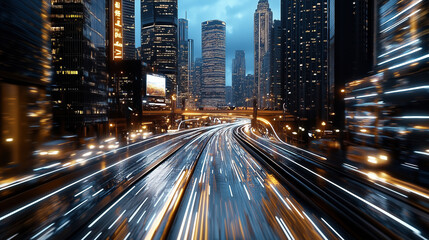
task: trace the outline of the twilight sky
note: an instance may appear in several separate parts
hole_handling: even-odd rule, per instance
[[[258,0],[178,0],[178,6],[179,18],[185,18],[185,12],[187,12],[187,16],[189,23],[189,38],[194,39],[195,45],[195,58],[201,57],[201,22],[208,20],[218,19],[226,22],[226,85],[231,86],[231,74],[232,60],[235,54],[235,50],[245,50],[246,58],[246,71],[253,74],[253,15],[257,6]],[[280,0],[269,0],[270,7],[273,12],[273,19],[280,19]],[[137,20],[140,19],[140,11],[136,12],[136,46],[140,47],[140,22]],[[140,9],[140,1],[136,0],[136,9]]]

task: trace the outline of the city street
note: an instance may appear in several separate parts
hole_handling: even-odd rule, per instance
[[[387,182],[378,183],[366,176],[353,174],[353,166],[346,163],[342,168],[335,168],[324,163],[326,159],[313,153],[277,141],[274,133],[270,138],[256,133],[245,120],[231,124],[224,124],[171,134],[155,146],[147,147],[151,139],[158,141],[160,136],[152,137],[103,157],[96,158],[78,168],[60,170],[65,172],[54,178],[48,174],[25,183],[2,189],[3,199],[0,220],[0,235],[8,238],[25,239],[66,238],[79,239],[149,239],[153,238],[206,239],[248,238],[255,239],[352,239],[364,236],[371,238],[401,238],[424,239],[428,236],[428,211],[423,207],[428,205],[428,195],[402,191],[385,186]],[[23,192],[14,195],[15,188]]]

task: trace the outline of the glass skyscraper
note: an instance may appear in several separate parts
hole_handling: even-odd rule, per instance
[[[101,135],[106,131],[107,123],[107,103],[106,42],[106,1],[98,1],[82,0],[84,1],[52,1],[51,19],[52,23],[52,49],[54,73],[52,88],[54,126],[58,133],[78,133],[81,137],[93,135]]]
[[[50,137],[51,123],[51,108],[48,87],[51,81],[51,51],[49,14],[50,10],[50,0],[3,0],[0,4],[0,97],[0,169],[2,176],[8,176],[9,172],[2,170],[31,170],[34,164],[32,154],[40,145]]]
[[[176,92],[177,87],[178,59],[178,41],[177,37],[178,13],[177,0],[141,0],[141,39],[142,59],[155,71],[166,75],[168,79],[166,89],[167,96],[170,96]]]
[[[226,26],[225,22],[218,20],[212,20],[210,21],[206,21],[202,23],[202,52],[203,64],[202,69],[203,73],[202,92],[202,106],[206,108],[214,108],[225,105],[225,65],[226,43]]]
[[[232,66],[232,104],[236,106],[237,107],[241,107],[245,105],[245,92],[244,88],[246,87],[245,79],[246,73],[245,54],[244,50],[237,50],[235,53],[235,58],[233,59]]]

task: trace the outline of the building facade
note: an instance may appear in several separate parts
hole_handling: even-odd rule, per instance
[[[190,94],[189,69],[189,53],[188,30],[188,20],[184,19],[179,19],[178,36],[178,76],[177,80],[178,88],[178,96],[177,107],[185,107],[187,101],[189,101]]]
[[[245,90],[246,86],[245,85],[246,70],[245,57],[245,51],[243,50],[237,50],[235,53],[235,57],[232,62],[232,102],[231,100],[232,104],[233,105],[237,107],[243,107],[245,104],[245,97],[246,99]]]
[[[54,126],[57,133],[77,133],[82,137],[95,135],[100,136],[105,133],[107,125],[107,113],[108,107],[107,103],[106,42],[106,1],[52,1],[51,17],[52,25],[52,60],[54,71],[52,87]]]
[[[245,84],[244,82],[245,89],[244,87],[245,101],[245,107],[253,107],[253,100],[256,96],[255,97],[256,90],[257,92],[255,78],[253,74],[247,74],[245,78]]]
[[[281,21],[277,20],[274,20],[273,27],[271,32],[270,63],[270,96],[271,108],[276,109],[282,109],[283,99],[282,94],[283,96],[282,90],[283,84],[281,76],[282,60],[282,33],[283,33],[281,25]]]
[[[178,20],[178,13],[177,0],[141,0],[141,39],[142,55],[143,61],[147,63],[156,72],[158,72],[167,76],[167,97],[169,97],[176,93],[177,85],[178,61],[178,36],[177,32]]]
[[[0,29],[2,33],[0,37],[0,152],[0,171],[3,176],[7,176],[3,169],[30,170],[34,164],[32,154],[38,146],[50,137],[51,121],[51,108],[48,87],[51,81],[50,26],[49,18],[50,6],[50,1],[44,0],[28,0],[22,1],[6,0],[1,3],[0,14]],[[27,24],[29,22],[34,24]]]
[[[329,109],[328,61],[328,25],[327,0],[316,0],[304,1],[292,0],[292,1],[281,1],[281,17],[283,32],[283,37],[282,41],[283,49],[283,56],[282,78],[285,82],[284,84],[283,97],[287,111],[297,117],[299,121],[311,128],[328,120],[330,114]]]
[[[202,56],[203,62],[202,69],[203,73],[202,90],[202,107],[209,108],[214,108],[225,105],[225,66],[226,44],[226,26],[225,22],[217,20],[213,20],[211,21],[206,21],[202,23]]]
[[[193,70],[192,85],[192,89],[193,93],[192,93],[194,100],[195,106],[196,108],[200,108],[201,106],[202,92],[203,72],[203,62],[202,58],[196,58]]]
[[[270,42],[271,30],[273,22],[272,12],[269,6],[268,0],[259,0],[257,8],[254,15],[254,66],[255,80],[257,84],[257,89],[258,103],[260,108],[265,108],[269,106],[269,94],[270,90],[269,81],[269,61],[264,63],[265,56],[270,53]]]
[[[122,0],[122,4],[123,32],[123,53],[124,51],[123,59],[126,60],[132,60],[136,59],[135,35],[135,0]]]

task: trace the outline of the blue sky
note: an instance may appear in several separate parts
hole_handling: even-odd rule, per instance
[[[232,59],[234,58],[235,50],[245,50],[246,56],[246,63],[247,73],[253,73],[253,15],[257,6],[258,0],[178,0],[179,18],[184,18],[186,11],[189,22],[189,38],[194,39],[195,43],[195,57],[201,57],[201,22],[209,20],[218,19],[226,22],[227,28],[226,43],[227,41],[226,52],[226,85],[231,86],[231,71]],[[271,10],[273,10],[273,19],[280,19],[280,0],[269,0]],[[136,15],[136,46],[140,46],[140,24],[137,20],[141,18],[138,10]],[[136,0],[136,10],[140,8],[140,1]]]

